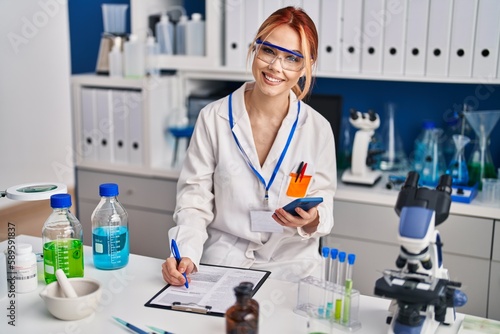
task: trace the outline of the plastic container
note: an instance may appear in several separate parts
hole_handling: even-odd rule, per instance
[[[126,12],[129,6],[125,4],[102,4],[102,12],[103,18],[104,32],[115,34],[125,34],[126,30]]]
[[[38,286],[37,271],[36,255],[32,251],[32,246],[28,244],[21,243],[16,245],[16,254],[14,268],[14,272],[16,284],[16,293],[27,293],[36,290]]]
[[[159,45],[159,50],[161,54],[174,55],[174,25],[169,19],[165,12],[161,17],[159,22],[157,23],[155,27],[157,40]]]
[[[160,76],[160,71],[158,61],[159,50],[159,46],[154,37],[152,36],[148,36],[146,46],[146,74],[150,76]]]
[[[55,273],[57,269],[62,269],[65,273],[67,277],[83,277],[84,275],[83,233],[81,224],[75,216],[70,212],[71,202],[71,196],[68,194],[51,195],[50,202],[53,211],[46,221],[42,230],[43,248],[44,270],[44,277],[47,284],[57,280]]]
[[[225,314],[226,322],[226,334],[239,333],[248,333],[257,334],[259,326],[259,309],[255,307],[256,300],[252,302],[251,293],[252,289],[247,285],[240,285],[234,288],[236,299],[236,303],[228,309]]]
[[[109,68],[109,77],[123,77],[123,62],[122,45],[122,41],[121,37],[115,37],[114,40],[113,47],[111,51],[108,56]]]
[[[186,15],[182,15],[181,17],[180,15],[179,21],[176,26],[175,29],[175,54],[180,55],[185,55],[186,53],[186,29],[188,21],[188,17]]]
[[[142,42],[139,40],[137,35],[131,34],[128,41],[124,43],[124,76],[128,78],[142,78],[145,73],[145,48]]]
[[[189,56],[205,56],[205,23],[202,19],[202,15],[199,13],[193,13],[190,20],[186,23],[186,54]]]
[[[113,183],[100,184],[99,193],[102,198],[91,216],[92,226],[92,242],[94,266],[99,269],[103,269],[107,270],[123,268],[127,265],[129,258],[129,240],[128,215],[124,208],[119,201],[117,197],[119,193],[118,185]]]

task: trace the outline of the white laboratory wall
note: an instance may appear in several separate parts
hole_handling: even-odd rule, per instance
[[[20,183],[47,181],[66,183],[69,187],[74,187],[74,178],[72,146],[70,88],[70,50],[67,0],[26,0],[20,1],[0,0],[0,187],[0,191]],[[5,198],[0,200],[0,209],[17,203]]]

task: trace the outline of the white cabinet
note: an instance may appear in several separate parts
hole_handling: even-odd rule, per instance
[[[374,288],[376,280],[381,277],[383,269],[396,269],[395,261],[399,253],[399,245],[397,241],[397,233],[399,218],[392,207],[336,200],[334,212],[335,224],[331,234],[324,239],[325,245],[357,254],[357,262],[354,277],[355,286],[362,294],[374,295]],[[468,295],[469,299],[468,303],[457,311],[484,317],[487,316],[488,290],[488,280],[490,276],[490,255],[492,246],[493,220],[455,215],[450,215],[446,221],[437,227],[441,234],[443,244],[443,266],[448,269],[451,279],[462,283],[462,290]]]
[[[488,313],[488,317],[493,319],[500,320],[500,220],[495,220],[495,232],[493,240],[493,247],[489,287],[490,295],[489,293]]]
[[[94,171],[77,168],[76,173],[76,184],[77,214],[84,231],[84,243],[90,246],[92,240],[91,215],[100,200],[99,191],[99,185],[103,183],[118,183],[120,193],[118,198],[125,208],[129,215],[130,249],[131,253],[160,258],[165,258],[169,256],[168,231],[174,224],[172,215],[175,208],[177,179],[161,179],[143,176],[132,176],[124,174]]]
[[[91,75],[77,75],[72,77],[73,116],[75,144],[73,152],[76,165],[112,171],[117,170],[143,174],[151,174],[154,169],[169,171],[174,144],[172,139],[164,133],[175,112],[184,112],[179,107],[180,101],[178,97],[181,93],[178,83],[180,79],[176,76],[154,77],[134,80],[130,79]]]

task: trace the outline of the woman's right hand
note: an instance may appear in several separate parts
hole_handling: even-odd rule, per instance
[[[169,257],[162,265],[162,274],[165,281],[170,284],[176,286],[181,286],[185,284],[185,279],[182,273],[186,273],[187,278],[189,283],[191,281],[189,277],[191,273],[196,271],[196,268],[194,264],[191,259],[187,257],[183,257],[178,266],[175,257]]]

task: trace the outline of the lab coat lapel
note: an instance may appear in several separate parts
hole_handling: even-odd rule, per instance
[[[244,95],[247,85],[252,83],[247,83],[234,92],[232,98],[232,109],[234,122],[233,131],[237,138],[242,148],[250,160],[255,169],[259,171],[261,170],[259,161],[254,142],[250,122],[244,101]]]

